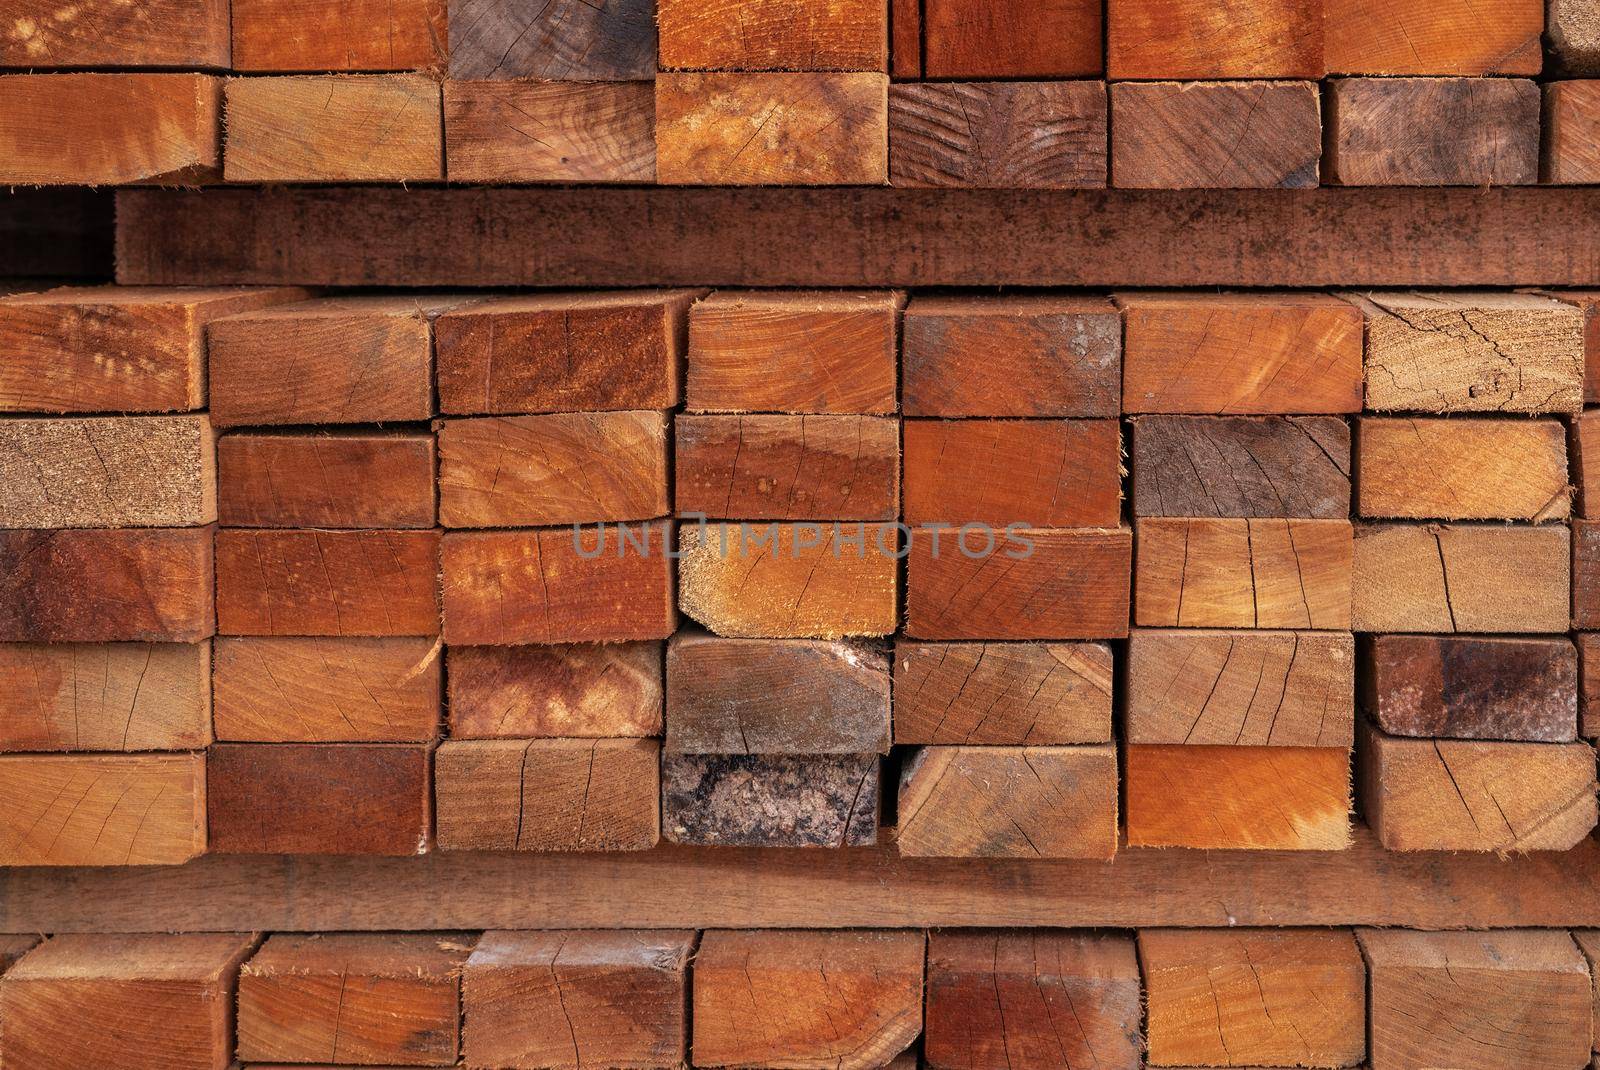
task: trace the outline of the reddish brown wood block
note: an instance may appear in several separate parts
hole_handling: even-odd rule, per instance
[[[467,1066],[529,1067],[577,1070],[584,1065],[634,1070],[687,1063],[689,966],[697,940],[694,931],[601,931],[485,932],[465,965],[462,978],[463,1052]]]
[[[1545,23],[1544,0],[1509,0],[1486,6],[1462,0],[1321,0],[1324,13],[1324,53],[1329,74],[1413,75],[1484,75],[1507,74],[1539,75],[1544,60],[1541,38]]]
[[[1094,643],[934,643],[903,639],[896,641],[894,655],[894,735],[896,744],[1048,745],[1107,742],[1111,741],[1112,652],[1106,644]]]
[[[373,744],[251,744],[217,743],[206,754],[206,773],[211,851],[219,853],[373,855],[415,856],[428,851],[432,816],[431,745]]]
[[[285,743],[386,742],[428,741],[439,735],[441,696],[440,650],[431,638],[310,638],[255,637],[217,639],[213,669],[214,719],[217,737],[227,741]]]
[[[1141,981],[1134,943],[1128,936],[1037,930],[944,930],[929,933],[925,1049],[929,1065],[956,1070],[1007,1070],[1018,1063],[1030,1066],[1098,1066],[1108,1070],[1140,1070]]]
[[[31,952],[0,980],[0,1018],[4,1018],[6,1066],[25,1070],[56,1070],[113,1066],[130,1070],[225,1070],[232,1062],[233,991],[240,965],[254,947],[255,937],[234,933],[168,935],[60,934]],[[86,1016],[94,1019],[95,1027],[85,1028]]]
[[[1552,184],[1594,184],[1600,181],[1600,112],[1600,80],[1550,82],[1544,87],[1543,110],[1544,135],[1541,168],[1541,181]]]
[[[210,642],[195,643],[0,644],[0,695],[5,695],[6,714],[0,717],[0,751],[161,751],[203,748],[211,741]]]
[[[1253,79],[1274,78],[1317,79],[1323,76],[1323,0],[1241,0],[1223,6],[1205,0],[1107,0],[1107,75],[1113,80],[1184,79]]]
[[[1107,102],[1105,84],[1097,81],[1052,82],[924,82],[892,84],[889,97],[890,183],[899,187],[972,188],[1103,188],[1107,183]]]
[[[1116,421],[1014,420],[907,420],[904,425],[904,518],[908,524],[979,522],[1002,528],[1013,523],[1031,527],[1116,527],[1121,517],[1121,433]]]
[[[221,164],[221,81],[213,76],[183,73],[117,73],[19,74],[0,75],[0,182],[12,185],[115,185],[138,182],[193,183],[215,177]]]
[[[232,69],[251,72],[400,71],[440,67],[446,58],[446,6],[445,0],[346,0],[334,5],[313,0],[231,0]]]
[[[919,529],[912,533],[907,574],[906,635],[923,639],[1037,639],[1118,638],[1128,634],[1132,533],[1125,529],[1018,529],[1008,533],[971,529],[965,531]]]
[[[1350,848],[1350,752],[1348,748],[1256,746],[1199,746],[1136,744],[1124,747],[1124,797],[1127,810],[1126,843],[1131,846],[1258,850],[1344,850]]]
[[[1119,188],[1183,189],[1198,188],[1310,188],[1318,186],[1322,143],[1318,88],[1314,82],[1122,82],[1111,85],[1110,102],[1113,113],[1111,152],[1112,183]]]
[[[219,632],[231,635],[343,636],[436,635],[439,630],[439,577],[440,537],[436,531],[279,531],[221,530],[216,535],[217,610]]]
[[[820,292],[720,291],[695,304],[689,314],[687,408],[695,412],[892,413],[896,410],[896,337],[904,296],[894,292]]]
[[[670,523],[659,522],[616,527],[449,533],[443,540],[443,585],[446,640],[450,645],[597,642],[666,638],[676,626]]]
[[[0,866],[88,866],[179,865],[207,850],[205,758],[199,754],[132,754],[0,755]]]
[[[656,12],[659,35],[659,61],[663,68],[685,70],[883,71],[888,65],[888,5],[882,0],[747,0],[731,3],[706,3],[701,0],[659,0]]]
[[[1577,738],[1579,672],[1577,651],[1569,638],[1452,637],[1379,635],[1364,640],[1363,707],[1385,732],[1404,736],[1563,742]]]
[[[1120,414],[1118,390],[1122,372],[1122,322],[1117,310],[1102,298],[1074,297],[918,297],[905,310],[903,348],[903,405],[906,416],[1114,417]]]
[[[1360,411],[1362,403],[1362,316],[1358,309],[1328,294],[1279,294],[1140,293],[1117,295],[1126,320],[1122,402],[1124,411],[1209,414],[1339,413]]]
[[[212,421],[220,426],[245,424],[374,423],[424,420],[433,414],[431,375],[432,357],[431,320],[452,304],[445,300],[427,301],[412,297],[338,297],[306,302],[219,320],[208,327]]]
[[[226,68],[229,64],[229,5],[227,0],[149,0],[135,7],[118,0],[88,0],[65,8],[46,0],[18,0],[7,8],[11,23],[0,43],[0,66],[11,68]]]
[[[704,933],[694,964],[692,1049],[696,1066],[782,1065],[801,1070],[829,1067],[839,1070],[864,1070],[885,1065],[908,1047],[922,1031],[925,936],[919,931],[712,931]]]
[[[1539,176],[1539,85],[1529,80],[1504,78],[1341,78],[1328,81],[1326,182],[1331,185],[1367,186],[1510,185],[1535,183]]]
[[[1079,77],[1100,75],[1104,68],[1102,50],[1103,14],[1099,0],[927,0],[922,5],[922,25],[925,77],[934,78]]]
[[[1568,439],[1568,452],[1571,458],[1571,471],[1575,487],[1574,514],[1585,519],[1600,519],[1600,411],[1590,410],[1572,419]]]
[[[241,1061],[326,1062],[349,1065],[400,1063],[423,1066],[454,1066],[459,1052],[461,972],[475,941],[471,936],[422,934],[286,934],[271,935],[240,970],[238,984],[237,1054]]]
[[[610,82],[446,81],[443,88],[447,173],[452,182],[653,182],[655,178],[655,97],[651,82]]]
[[[212,528],[179,529],[71,529],[50,531],[0,530],[0,642],[197,642],[214,634]]]
[[[629,411],[445,420],[439,426],[439,514],[444,527],[517,527],[649,520],[669,512],[667,419],[660,411]]]
[[[663,648],[660,642],[488,647],[452,647],[447,654],[449,690],[449,733],[452,738],[637,737],[660,735],[663,722]]]
[[[435,323],[440,411],[449,414],[510,414],[674,408],[680,400],[679,367],[686,346],[686,312],[699,290],[647,290],[610,293],[561,293],[492,298],[441,315]]]
[[[224,436],[217,444],[219,520],[229,527],[428,528],[435,524],[435,447],[432,435],[404,433],[285,433],[269,434],[237,433]]]

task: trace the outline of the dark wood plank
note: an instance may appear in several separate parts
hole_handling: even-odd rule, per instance
[[[1131,419],[1129,468],[1134,516],[1344,518],[1351,513],[1351,437],[1348,424],[1341,418],[1326,416],[1206,417],[1147,415]]]
[[[1538,181],[1540,145],[1539,128],[1540,94],[1537,84],[1523,79],[1475,78],[1345,78],[1328,81],[1326,183],[1337,185],[1360,186],[1408,185],[1417,186],[1465,185],[1472,186],[1527,184]]]
[[[1564,742],[1577,738],[1579,669],[1577,652],[1570,638],[1437,637],[1429,636],[1379,635],[1364,638],[1363,708],[1390,734],[1407,736]]]
[[[871,846],[879,840],[880,758],[876,755],[845,756],[665,754],[661,770],[661,821],[663,838],[667,843],[719,847],[745,846],[834,848]]]
[[[1064,189],[1104,187],[1107,183],[1107,108],[1105,84],[1097,81],[1053,82],[931,82],[894,84],[889,91],[889,182],[897,187],[1006,188]]]
[[[1310,82],[1124,82],[1112,84],[1111,182],[1119,188],[1310,188],[1318,185],[1322,144],[1318,86]]]
[[[535,7],[515,0],[465,0],[449,4],[449,76],[454,80],[532,78],[585,81],[650,79],[656,72],[657,35],[653,0],[557,0]]]

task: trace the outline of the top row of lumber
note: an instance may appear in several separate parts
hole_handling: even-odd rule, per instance
[[[1543,70],[1546,0],[1243,0],[1218,5],[1211,0],[548,0],[340,0],[206,0],[79,0],[12,0],[0,42],[0,67],[23,69],[153,68],[251,71],[364,71],[448,69],[451,78],[648,79],[660,70],[889,70],[908,78],[1107,77],[1116,79],[1319,78],[1326,74],[1529,75]],[[1600,71],[1600,23],[1593,0],[1550,0],[1548,30],[1554,68],[1577,74]]]

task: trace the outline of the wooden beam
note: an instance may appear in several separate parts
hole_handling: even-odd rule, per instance
[[[894,742],[900,744],[1050,745],[1111,742],[1113,658],[1109,645],[1098,643],[937,643],[899,639],[894,647]]]
[[[1327,144],[1323,179],[1330,185],[1363,186],[1411,186],[1531,184],[1538,181],[1540,146],[1540,90],[1531,80],[1503,78],[1338,78],[1327,81]],[[1410,151],[1394,152],[1396,143],[1411,146]]]
[[[1573,515],[1586,519],[1600,519],[1600,411],[1590,410],[1571,418],[1567,444],[1570,455],[1574,489]]]
[[[1547,35],[1552,57],[1557,69],[1571,73],[1592,74],[1600,73],[1600,24],[1587,0],[1551,0],[1548,6],[1547,21]]]
[[[889,181],[896,187],[1030,189],[1104,188],[1107,184],[1107,105],[1105,84],[1097,81],[1011,82],[900,82],[889,89]]]
[[[1102,4],[1093,0],[923,0],[922,28],[925,69],[921,75],[932,79],[955,78],[1044,78],[1099,77],[1104,69],[1102,38],[1104,20]]]
[[[423,74],[356,75],[318,75],[229,78],[225,91],[226,150],[223,165],[224,178],[230,182],[440,181],[445,177],[441,87],[436,80]]]
[[[216,641],[212,675],[216,737],[225,741],[279,743],[420,742],[435,739],[440,732],[441,670],[436,642],[429,638],[224,637]]]
[[[205,852],[208,846],[206,812],[208,787],[203,754],[128,754],[0,755],[0,861],[1,866],[112,866],[181,864]]]
[[[210,643],[0,644],[0,694],[7,695],[8,715],[0,721],[0,752],[59,751],[131,752],[200,749],[211,742]]]
[[[237,1002],[237,1058],[242,1061],[328,1062],[363,1065],[405,1062],[423,1065],[453,1065],[460,1050],[462,970],[476,937],[419,933],[379,934],[332,934],[275,934],[239,970]]]
[[[709,1067],[771,1065],[862,1070],[885,1065],[909,1046],[922,1031],[925,939],[921,932],[708,932],[703,937],[694,963],[692,1048],[696,1065]]]
[[[216,743],[206,753],[206,781],[211,851],[219,853],[260,853],[405,856],[422,854],[430,847],[432,805],[431,744],[274,744]]]
[[[400,71],[441,68],[446,56],[446,3],[442,0],[352,0],[336,4],[321,4],[304,0],[231,0],[232,69],[242,72],[303,72]]]
[[[1406,736],[1563,742],[1577,738],[1579,673],[1578,652],[1569,638],[1447,637],[1380,635],[1363,638],[1363,707],[1385,732]]]
[[[453,738],[641,737],[660,736],[663,726],[663,645],[657,641],[594,644],[452,647],[446,652],[449,734]]]
[[[1107,74],[1112,80],[1181,79],[1319,79],[1325,72],[1323,57],[1323,10],[1321,0],[1248,0],[1230,8],[1220,8],[1204,0],[1107,0]]]
[[[1329,519],[1349,517],[1351,493],[1351,434],[1345,419],[1330,416],[1200,417],[1146,415],[1129,420],[1131,442],[1129,464],[1134,516],[1209,517],[1287,517]]]
[[[217,444],[218,513],[221,524],[232,527],[307,528],[433,528],[435,521],[435,444],[432,434],[322,431],[317,432],[239,433],[224,435]]]
[[[445,154],[448,179],[455,182],[654,182],[656,175],[654,86],[646,82],[492,81],[445,81],[443,88]]]
[[[652,0],[557,0],[535,8],[515,0],[468,0],[449,5],[449,76],[452,80],[529,78],[586,81],[640,80],[655,77],[658,40]]]
[[[799,71],[886,71],[888,66],[888,4],[881,0],[829,0],[821,5],[803,0],[747,0],[734,4],[707,4],[694,0],[659,0],[656,12],[661,67],[674,70]]]
[[[1365,417],[1356,420],[1358,513],[1362,517],[1418,519],[1502,519],[1539,521],[1564,518],[1570,513],[1571,491],[1568,481],[1566,428],[1557,420],[1495,419],[1471,420]]]
[[[1322,145],[1318,87],[1314,82],[1118,82],[1111,85],[1111,182],[1119,188],[1164,189],[1215,188],[1310,188],[1318,186]]]
[[[1324,13],[1324,53],[1328,73],[1372,75],[1540,75],[1543,63],[1544,0],[1506,0],[1487,9],[1466,4],[1439,3],[1434,0],[1321,0]]]
[[[461,981],[462,1052],[466,1066],[535,1066],[577,1070],[579,1066],[634,1067],[687,1065],[689,972],[698,936],[692,931],[541,932],[491,931],[483,933],[463,967]]]
[[[865,189],[401,189],[352,187],[118,192],[118,271],[122,283],[285,283],[360,286],[777,286],[1038,285],[1042,278],[1057,286],[1580,286],[1600,284],[1600,267],[1590,254],[1600,239],[1600,193],[1592,189],[1202,191],[904,191]],[[253,244],[223,240],[236,232],[255,234]]]
[[[904,421],[904,500],[901,513],[908,524],[943,523],[953,524],[982,523],[1002,530],[1008,525],[1062,528],[1114,528],[1121,522],[1121,426],[1114,420],[979,420],[963,421],[915,419]]]
[[[879,842],[881,761],[876,754],[838,756],[665,754],[662,761],[662,835],[667,843],[715,847],[800,847],[823,848],[869,847]]]
[[[1600,150],[1596,150],[1596,139],[1600,134],[1600,84],[1593,80],[1576,80],[1547,83],[1544,88],[1544,136],[1541,165],[1541,181],[1552,184],[1592,184],[1600,180]]]
[[[229,0],[153,0],[135,7],[113,0],[88,0],[65,9],[46,0],[19,0],[7,10],[12,22],[0,45],[0,67],[39,69],[62,68],[226,68],[230,65]]]

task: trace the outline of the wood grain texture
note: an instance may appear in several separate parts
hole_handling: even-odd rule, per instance
[[[440,535],[435,531],[254,530],[227,528],[216,533],[216,572],[218,631],[228,635],[331,636],[431,636],[439,633]]]
[[[0,530],[0,642],[198,642],[214,634],[212,528],[182,529],[70,529],[50,531]]]
[[[660,735],[663,727],[663,648],[660,642],[633,642],[502,647],[451,647],[446,656],[449,687],[448,718],[451,738],[639,737]]]
[[[670,641],[666,657],[666,750],[675,754],[888,754],[891,735],[890,670],[886,653],[863,644],[806,640],[727,639],[681,632]]]
[[[1590,972],[1592,985],[1595,974],[1596,960],[1600,958],[1600,933],[1593,930],[1575,930],[1570,934],[1583,955]],[[1594,1021],[1591,1025],[1591,1037],[1600,1038],[1600,1004],[1600,989],[1595,989],[1596,994],[1594,1004]],[[1595,1045],[1600,1048],[1600,1041]]]
[[[1600,679],[1596,678],[1600,670],[1600,637],[1593,633],[1584,633],[1575,636],[1578,645],[1579,665],[1579,734],[1591,740],[1600,737]]]
[[[293,282],[353,286],[652,286],[691,285],[838,287],[1038,285],[1098,287],[1592,286],[1600,283],[1590,252],[1600,239],[1600,194],[1590,189],[1373,189],[1354,196],[1340,191],[927,191],[912,198],[891,189],[364,189],[119,190],[119,279],[128,284]],[[216,243],[215,235],[248,226],[260,244]]]
[[[142,413],[194,410],[206,406],[206,324],[212,319],[306,296],[303,290],[250,288],[144,288],[87,285],[0,296],[0,342],[8,356],[0,365],[0,412],[86,413],[91,412]]]
[[[377,423],[424,420],[432,415],[431,362],[431,320],[459,301],[425,296],[355,296],[322,299],[228,318],[212,324],[208,330],[212,422],[220,426],[240,425]]]
[[[453,182],[652,182],[655,177],[654,88],[647,82],[483,81],[445,81],[443,88],[445,152],[448,177]]]
[[[221,145],[222,82],[210,75],[169,73],[12,74],[0,75],[0,182],[12,185],[115,185],[137,182],[192,184],[215,177],[223,163]]]
[[[207,851],[206,811],[208,789],[204,756],[197,754],[142,754],[138,755],[73,754],[67,755],[0,755],[0,864],[11,866],[109,866],[181,864]]]
[[[280,744],[216,743],[206,753],[206,784],[211,850],[217,853],[410,856],[425,853],[430,845],[432,810],[431,744]]]
[[[653,739],[448,740],[437,749],[435,768],[438,846],[441,850],[634,851],[655,847],[661,831],[660,743]]]
[[[392,74],[388,75],[310,75],[229,79],[225,89],[227,142],[222,173],[228,182],[409,181],[443,180],[445,173],[441,89],[437,82],[425,75]]]
[[[1455,294],[1404,292],[1362,294],[1351,297],[1366,318],[1366,408],[1380,411],[1411,410],[1435,413],[1472,412],[1528,413],[1575,412],[1581,408],[1584,373],[1584,321],[1579,307],[1532,294],[1480,293]]]
[[[720,636],[749,638],[819,638],[888,635],[895,631],[899,588],[897,534],[894,524],[801,522],[786,523],[716,524],[683,528],[680,533],[679,606],[683,613]]]
[[[1386,848],[1395,851],[1442,850],[1501,851],[1568,850],[1591,832],[1597,821],[1594,749],[1586,743],[1541,743],[1403,738],[1364,724],[1359,734],[1360,758],[1357,764],[1360,796],[1365,819]]]
[[[737,847],[835,848],[872,846],[879,841],[881,760],[875,755],[830,756],[665,754],[662,760],[662,835],[668,843],[724,848]]]
[[[1139,625],[1174,627],[1347,629],[1351,626],[1352,578],[1352,526],[1348,521],[1291,519],[1193,519],[1144,517],[1136,522],[1137,564],[1134,618]]]
[[[1565,526],[1506,527],[1482,525],[1362,524],[1356,530],[1353,578],[1352,625],[1359,632],[1560,632],[1570,627],[1571,536]]]
[[[861,415],[723,414],[678,414],[674,422],[673,459],[675,507],[680,516],[701,515],[722,519],[888,520],[898,516],[900,495],[900,424],[896,419]]]
[[[1565,427],[1557,420],[1493,419],[1471,420],[1363,417],[1356,422],[1358,514],[1364,517],[1419,519],[1515,519],[1539,521],[1566,518],[1571,508]]]
[[[931,78],[1099,77],[1105,68],[1102,50],[1103,5],[1093,0],[927,0],[922,5],[924,76]]]
[[[1577,737],[1579,671],[1577,650],[1567,637],[1514,639],[1381,635],[1364,638],[1363,707],[1378,725],[1387,733],[1406,736],[1563,742]]]
[[[719,291],[695,304],[689,314],[686,408],[705,412],[892,413],[896,410],[897,332],[904,296],[898,293]],[[796,348],[804,349],[806,361],[792,359]]]
[[[1541,181],[1552,184],[1593,184],[1600,180],[1600,150],[1596,146],[1596,139],[1600,137],[1600,85],[1590,79],[1547,83],[1544,87],[1543,112],[1544,135],[1541,166]]]
[[[1118,386],[1122,373],[1122,322],[1115,308],[1101,297],[995,297],[977,298],[920,296],[905,309],[903,349],[903,405],[906,416],[982,417],[1119,416]]]
[[[237,1004],[237,1057],[242,1061],[327,1062],[362,1065],[400,1061],[425,1066],[454,1065],[459,1051],[461,974],[475,938],[418,933],[384,934],[275,934],[239,970]]]
[[[1133,744],[1123,747],[1123,788],[1126,810],[1125,843],[1131,846],[1281,851],[1344,851],[1350,847],[1350,752],[1347,747],[1199,746]]]
[[[1457,0],[1441,3],[1430,0],[1322,0],[1324,15],[1324,54],[1328,73],[1376,75],[1540,75],[1543,62],[1542,34],[1545,23],[1545,6],[1542,0],[1512,0],[1487,7]]]
[[[1587,964],[1567,932],[1512,931],[1489,933],[1382,932],[1368,929],[1357,932],[1370,975],[1371,994],[1370,1053],[1374,1066],[1414,1067],[1444,1065],[1477,1068],[1500,1066],[1584,1066],[1589,1057],[1591,1007]]]
[[[260,72],[401,71],[441,67],[446,57],[446,5],[445,0],[355,0],[328,5],[311,0],[231,0],[232,68],[237,71]]]
[[[1331,1067],[1356,1065],[1365,1055],[1366,970],[1355,939],[1348,930],[1244,930],[1217,934],[1199,930],[1149,929],[1137,933],[1139,953],[1148,989],[1149,1062],[1153,1065],[1282,1065]]]
[[[1184,82],[1114,83],[1109,94],[1113,117],[1111,148],[1111,182],[1121,188],[1308,188],[1318,186],[1322,145],[1318,87],[1312,82]]]
[[[1571,602],[1573,627],[1581,629],[1600,628],[1600,521],[1576,520],[1571,523],[1572,543],[1572,598]]]
[[[888,64],[888,5],[882,0],[828,0],[823,4],[802,0],[661,0],[657,7],[660,65],[673,70],[806,71],[886,71]]]
[[[922,49],[922,0],[890,0],[890,72],[895,79],[921,79],[923,70]]]
[[[541,526],[649,520],[669,513],[668,432],[666,415],[652,410],[442,420],[439,424],[439,523],[448,528]]]
[[[1555,66],[1562,71],[1585,74],[1600,73],[1600,18],[1586,0],[1551,0],[1547,9],[1547,38]]]
[[[1351,433],[1344,419],[1333,417],[1198,417],[1147,415],[1130,420],[1130,470],[1134,516],[1343,518],[1350,515],[1351,485]]]
[[[898,744],[1052,745],[1109,742],[1111,738],[1113,656],[1109,645],[1098,643],[935,643],[897,639],[894,652],[894,741]]]
[[[440,653],[430,638],[346,638],[252,637],[217,639],[212,672],[215,729],[218,738],[226,741],[277,743],[414,742],[433,740],[439,733],[441,697]]]
[[[1129,743],[1249,746],[1350,747],[1353,742],[1355,670],[1355,643],[1349,634],[1315,632],[1174,630],[1138,628],[1131,632],[1128,645],[1128,690],[1125,737]]]
[[[1133,941],[1126,936],[1041,930],[955,931],[930,932],[928,942],[925,1050],[929,1065],[957,1070],[1007,1070],[1013,1058],[1029,1066],[1097,1065],[1107,1070],[1140,1070],[1141,982]]]
[[[706,73],[662,73],[656,80],[657,181],[665,185],[805,185],[884,184],[888,176],[887,76],[880,73]]]
[[[232,1056],[232,993],[240,964],[254,948],[255,937],[235,934],[120,935],[60,935],[52,937],[9,971],[0,983],[0,1014],[6,1023],[5,1049],[8,1065],[25,1070],[63,1070],[68,1067],[115,1066],[133,1070],[215,1070],[229,1066]],[[84,1029],[84,1013],[92,1007],[97,1027]]]
[[[445,640],[452,645],[503,645],[664,639],[675,629],[673,561],[666,554],[673,542],[669,522],[618,527],[448,533],[443,540],[442,566]]]
[[[161,416],[141,418],[6,419],[0,422],[0,528],[57,528],[178,527],[210,524],[217,519],[216,471],[212,429],[205,416]]]
[[[883,1065],[911,1045],[922,1029],[924,934],[910,931],[748,932],[714,930],[704,933],[694,965],[692,1047],[696,1066],[714,1067],[761,1065],[799,1070],[862,1070]]]
[[[691,931],[485,931],[462,968],[463,1057],[467,1066],[577,1070],[585,1064],[628,1070],[687,1064],[689,968],[698,937]]]
[[[465,0],[449,5],[450,76],[451,80],[536,78],[557,80],[600,81],[650,79],[656,74],[657,36],[653,0],[556,0],[536,8],[511,0]]]
[[[492,298],[444,313],[435,321],[440,412],[448,414],[518,414],[635,409],[669,409],[680,403],[679,367],[685,346],[687,308],[700,291],[646,290],[620,293],[545,294]]]
[[[1361,408],[1362,319],[1358,309],[1325,294],[1237,294],[1156,293],[1116,295],[1125,315],[1123,410],[1131,413],[1252,414],[1356,412]]]
[[[230,63],[229,30],[230,14],[228,0],[154,0],[136,7],[114,0],[91,0],[64,8],[46,0],[20,0],[8,9],[8,30],[0,40],[0,67],[41,69],[94,67],[181,68],[227,68]]]
[[[1363,186],[1408,185],[1419,186],[1529,184],[1539,180],[1539,88],[1533,81],[1506,78],[1336,78],[1325,83],[1328,100],[1324,181],[1332,185]]]
[[[919,530],[912,535],[908,560],[905,635],[921,639],[1045,639],[1118,638],[1127,634],[1133,534],[1125,529],[1017,529],[1003,541],[991,530],[997,548],[986,550],[985,532],[968,532],[965,545],[962,532]]]
[[[1201,0],[1108,0],[1106,48],[1108,78],[1115,80],[1164,79],[1318,79],[1324,74],[1323,43],[1323,5],[1321,0],[1237,0],[1221,5]]]
[[[1107,139],[1108,119],[1105,84],[1097,81],[1056,82],[927,82],[894,84],[889,90],[889,181],[897,187],[1006,188],[1063,189],[1104,187],[1107,183]]]
[[[210,643],[0,644],[0,752],[59,751],[133,752],[199,749],[211,743]]]
[[[1116,527],[1121,520],[1121,429],[1115,421],[1021,420],[954,421],[913,419],[904,422],[904,519],[909,524],[978,522],[1002,529],[1013,523],[1033,527]]]
[[[235,433],[223,436],[217,444],[218,515],[221,523],[230,527],[431,528],[435,522],[435,444],[432,434],[356,432]]]
[[[933,746],[922,749],[904,773],[899,792],[897,848],[902,855],[921,857],[1023,857],[1111,859],[1117,850],[1118,785],[1116,752],[1110,744],[1065,747]]]
[[[1574,487],[1573,514],[1584,519],[1600,519],[1600,412],[1591,411],[1571,417],[1567,444],[1571,459],[1571,471]]]

